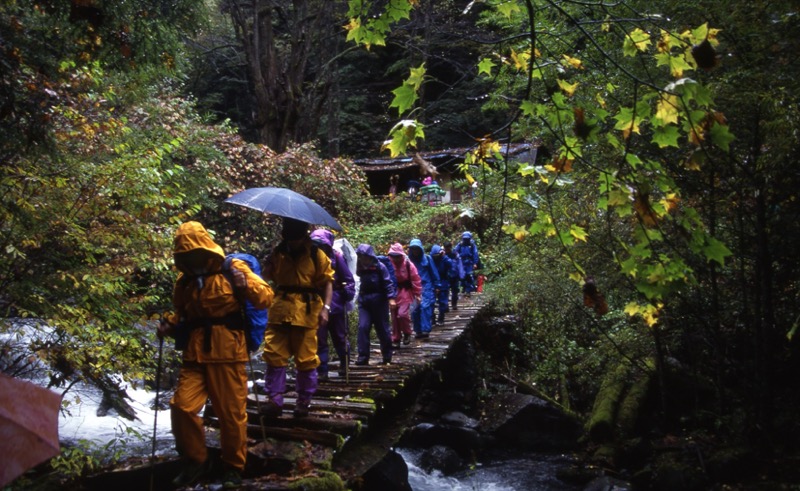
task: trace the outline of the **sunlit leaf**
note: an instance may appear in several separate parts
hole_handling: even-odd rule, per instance
[[[573,224],[570,228],[570,234],[576,239],[581,241],[586,242],[588,235],[584,228]]]
[[[528,71],[528,63],[531,55],[527,52],[518,53],[512,49],[510,56],[513,62],[516,69],[522,71]]]
[[[571,97],[574,93],[579,85],[579,81],[572,84],[560,79],[557,82],[559,86],[564,92],[566,94]]]
[[[478,74],[484,74],[491,76],[492,74],[492,70],[496,65],[491,59],[487,58],[483,58],[478,65]],[[529,102],[528,100],[524,102]]]
[[[656,106],[656,112],[654,118],[660,125],[666,125],[678,122],[678,97],[673,95],[664,95],[659,100]]]
[[[583,67],[582,61],[580,59],[564,54],[562,57],[562,64],[567,67],[570,67],[578,69],[582,69]]]
[[[650,34],[638,28],[636,28],[627,35],[623,43],[623,53],[627,56],[634,56],[639,52],[646,51],[648,46],[651,44]]]
[[[501,1],[495,5],[496,10],[507,18],[511,18],[512,14],[516,12],[520,12],[520,7],[516,1]]]

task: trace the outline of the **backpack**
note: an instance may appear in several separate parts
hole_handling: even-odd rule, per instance
[[[473,242],[471,240],[469,245],[464,245],[463,243],[459,243],[455,250],[463,260],[466,259],[469,264],[475,265],[477,261],[477,256],[478,256],[476,244]]]
[[[257,350],[263,341],[267,323],[267,309],[256,309],[249,300],[237,297],[237,299],[243,307],[243,312],[247,327],[246,330],[246,336],[248,351],[253,352]],[[233,280],[231,270],[232,259],[235,258],[244,261],[255,274],[261,276],[261,269],[259,261],[252,255],[244,253],[233,253],[226,256],[223,266],[223,273],[228,280],[233,286]]]
[[[384,264],[389,273],[390,279],[396,293],[398,290],[398,283],[396,275],[394,266],[392,262],[391,258],[385,255],[380,255],[376,257],[380,262]]]
[[[267,309],[256,309],[248,300],[241,298],[234,287],[234,293],[242,309],[242,316],[245,322],[245,326],[247,346],[249,352],[253,352],[257,350],[263,341],[267,323]],[[254,273],[261,276],[261,269],[259,261],[253,255],[242,253],[233,253],[226,256],[222,268],[222,273],[232,286],[233,280],[231,269],[232,259],[235,258],[244,261]],[[176,330],[175,341],[175,350],[182,350],[187,347],[190,330],[185,328],[181,329],[180,323]]]

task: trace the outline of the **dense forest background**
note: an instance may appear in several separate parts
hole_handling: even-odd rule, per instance
[[[147,323],[170,305],[172,232],[179,223],[195,218],[214,230],[223,247],[264,254],[275,239],[275,220],[221,204],[224,198],[246,187],[282,185],[312,196],[340,220],[351,243],[369,242],[381,247],[418,236],[427,244],[455,238],[466,228],[478,235],[495,308],[516,314],[518,331],[504,361],[510,376],[537,386],[553,402],[587,419],[587,440],[600,448],[646,434],[725,450],[753,468],[798,454],[798,260],[798,66],[794,59],[800,44],[800,6],[792,0],[583,2],[574,0],[394,1],[256,0],[8,1],[0,9],[0,292],[1,371],[21,378],[45,375],[64,395],[64,410],[70,411],[70,386],[86,380],[113,394],[119,373],[129,384],[153,380],[155,342]],[[427,207],[405,200],[368,196],[364,175],[352,159],[450,147],[472,147],[460,171],[481,184],[479,195],[454,207]],[[499,142],[531,142],[539,146],[537,161],[517,162],[501,154]],[[648,381],[633,423],[618,420],[626,394],[641,380]]]

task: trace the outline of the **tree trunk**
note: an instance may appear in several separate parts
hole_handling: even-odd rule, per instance
[[[317,0],[252,0],[248,1],[228,0],[222,7],[229,14],[245,54],[249,78],[255,101],[252,118],[259,143],[265,144],[277,152],[282,152],[293,142],[305,142],[316,137],[328,94],[332,73],[330,60],[337,55],[338,43],[329,41],[335,37],[337,2]]]

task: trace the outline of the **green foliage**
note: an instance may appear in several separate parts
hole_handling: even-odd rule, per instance
[[[359,45],[363,45],[368,49],[374,45],[381,46],[385,45],[387,34],[393,24],[403,19],[408,19],[412,6],[413,1],[403,0],[390,0],[382,9],[369,0],[348,0],[348,15],[350,21],[346,28],[348,32],[346,41],[352,41]]]
[[[93,449],[92,443],[81,439],[75,446],[67,448],[62,448],[60,455],[51,460],[50,464],[55,471],[63,475],[67,479],[73,479],[90,473],[99,469],[102,464],[102,457],[99,457]]]
[[[294,145],[282,153],[277,153],[263,145],[248,144],[231,130],[215,135],[210,143],[225,155],[222,159],[209,161],[207,165],[207,172],[218,177],[224,184],[210,187],[204,193],[207,200],[204,210],[198,214],[198,219],[217,234],[216,238],[226,251],[248,251],[260,257],[264,257],[279,240],[279,218],[222,202],[231,195],[246,188],[271,186],[286,187],[312,198],[346,226],[355,217],[365,218],[363,211],[370,203],[366,189],[366,178],[361,170],[348,159],[323,159],[317,155],[316,149],[313,144]],[[195,166],[193,157],[187,160],[189,167]],[[206,163],[198,161],[205,169]]]
[[[157,18],[140,9],[152,7],[151,2],[128,3],[112,10],[109,4],[82,5],[90,10],[70,10],[70,3],[35,5],[25,1],[4,4],[0,23],[4,70],[0,71],[0,84],[5,88],[0,103],[0,153],[4,164],[0,173],[0,302],[4,311],[0,332],[11,335],[3,347],[15,356],[4,360],[3,371],[26,374],[35,366],[52,387],[66,389],[65,401],[75,404],[67,390],[77,381],[102,384],[116,373],[136,387],[149,377],[155,363],[152,330],[139,323],[168,306],[171,286],[170,226],[192,216],[202,206],[196,190],[209,188],[215,179],[206,173],[190,174],[174,159],[194,137],[201,123],[188,102],[178,97],[166,77],[175,76],[181,35],[193,26],[202,10],[185,1],[173,4],[186,12],[163,6]],[[93,461],[76,453],[62,465],[76,472]],[[105,454],[118,451],[108,446]],[[23,337],[19,326],[27,326]]]
[[[626,222],[631,232],[614,238],[615,245],[609,251],[636,287],[644,303],[636,299],[626,312],[641,316],[651,325],[655,324],[664,299],[683,285],[692,285],[696,280],[686,255],[698,254],[722,264],[730,252],[723,243],[711,236],[696,211],[681,200],[681,190],[677,179],[684,175],[682,169],[666,164],[657,151],[675,146],[684,153],[671,156],[686,159],[698,148],[710,155],[716,148],[727,151],[733,138],[721,114],[714,109],[709,89],[699,82],[684,77],[684,73],[699,67],[692,48],[706,41],[713,51],[719,31],[705,25],[675,35],[664,29],[646,23],[623,32],[611,23],[581,26],[581,35],[600,50],[600,58],[614,64],[623,72],[621,80],[606,84],[603,91],[598,92],[600,67],[590,66],[591,54],[571,52],[563,40],[569,36],[566,30],[580,14],[569,6],[557,7],[551,15],[507,1],[495,10],[484,10],[485,25],[513,40],[503,47],[499,65],[485,57],[477,71],[495,76],[497,96],[525,91],[516,125],[516,138],[543,141],[553,152],[553,161],[519,168],[521,179],[507,196],[522,204],[545,203],[522,222],[505,223],[505,229],[521,241],[529,234],[543,234],[558,241],[562,247],[573,248],[587,242],[609,217]],[[568,192],[577,179],[598,181],[600,193],[583,188],[588,207],[578,210],[553,206],[555,193]],[[497,144],[486,138],[465,162],[465,171],[471,165],[492,171],[489,159],[504,168]],[[531,17],[537,22],[528,29],[561,32],[556,43],[545,37],[514,38],[518,25]],[[671,68],[664,75],[652,70],[648,78],[637,73],[637,66],[626,64],[625,58],[635,58],[638,65],[649,58],[655,67],[667,65]],[[613,46],[602,45],[603,33],[612,30],[623,38],[616,57]],[[408,130],[394,134],[401,143],[388,142],[389,149],[405,150]],[[579,278],[587,273],[573,253],[572,268]],[[544,82],[541,89],[531,83],[535,78]],[[402,128],[412,127],[412,122],[402,122]],[[592,214],[591,201],[598,209]]]
[[[372,245],[379,254],[386,254],[390,245],[396,241],[406,246],[413,238],[419,238],[427,249],[435,243],[441,244],[445,240],[457,241],[462,231],[463,224],[459,218],[458,211],[449,206],[431,206],[426,203],[402,200],[387,200],[377,201],[371,208],[372,212],[370,220],[365,224],[354,227],[348,231],[348,240],[355,246],[360,243],[366,243]]]

